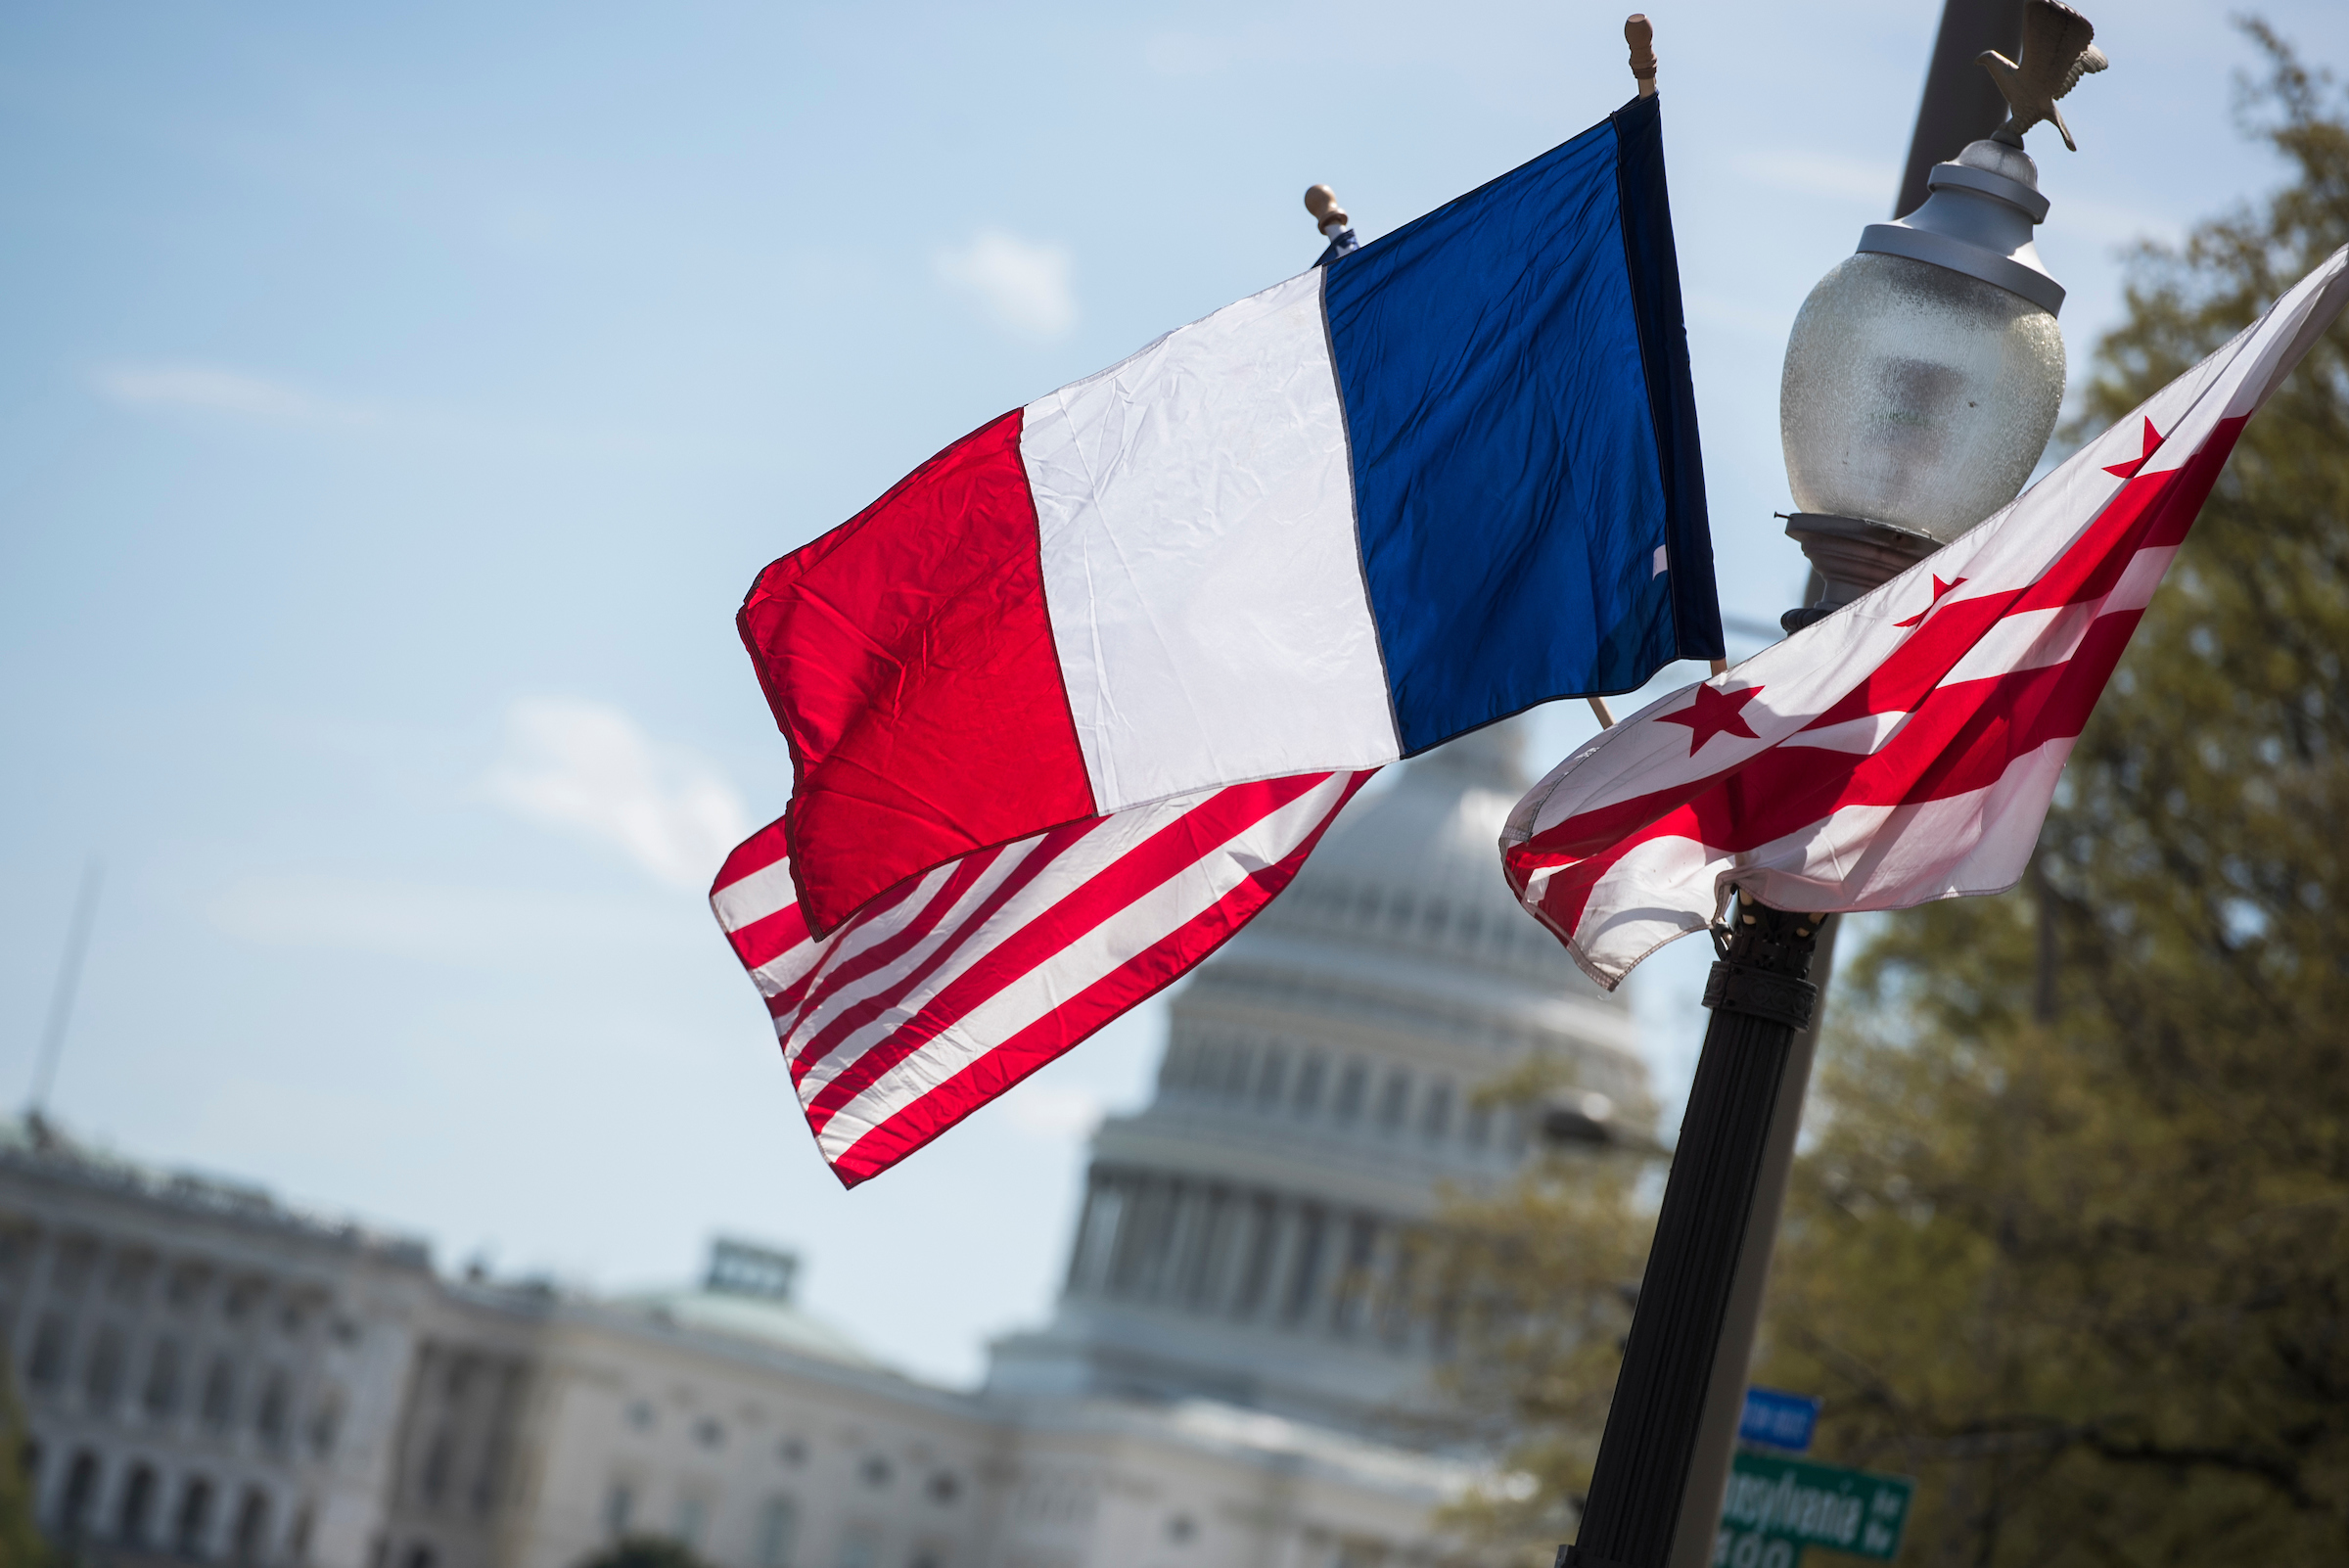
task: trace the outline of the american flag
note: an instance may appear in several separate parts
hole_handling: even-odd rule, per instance
[[[1080,821],[943,864],[867,902],[823,940],[813,939],[797,900],[781,820],[762,829],[729,854],[711,892],[713,909],[771,1014],[789,1072],[822,1156],[848,1187],[885,1170],[1196,965],[1245,925],[1286,887],[1339,810],[1371,774],[1364,771],[1309,774],[1250,783]]]
[[[1527,794],[1502,837],[1504,869],[1523,905],[1552,930],[1593,979],[1611,988],[1649,950],[1717,919],[1732,886],[1774,907],[1811,912],[1885,909],[2012,887],[2022,875],[2070,750],[2246,422],[2349,302],[2349,248],[2328,258],[2233,342],[2170,385],[2000,513],[1874,592],[1711,680],[1667,696],[1580,749]]]

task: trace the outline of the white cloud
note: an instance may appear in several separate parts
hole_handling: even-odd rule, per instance
[[[702,925],[640,899],[581,897],[508,888],[430,884],[307,874],[246,877],[226,888],[206,909],[210,925],[227,935],[257,945],[327,950],[490,969],[578,962],[583,952],[639,954],[657,946],[707,940]]]
[[[963,247],[937,252],[933,263],[940,278],[955,289],[975,297],[999,324],[1023,334],[1045,339],[1064,337],[1077,323],[1078,306],[1071,283],[1072,258],[1064,247],[1030,242],[998,229],[982,229]]]
[[[87,373],[87,382],[100,395],[118,406],[145,414],[185,415],[280,431],[343,433],[370,440],[444,450],[575,461],[583,457],[605,460],[710,463],[739,460],[751,452],[705,431],[555,422],[529,412],[514,414],[466,404],[365,399],[321,394],[285,381],[218,366],[164,362],[135,362],[102,366]]]
[[[491,797],[525,818],[564,829],[622,852],[650,876],[674,887],[706,888],[723,857],[749,831],[745,807],[733,785],[708,763],[654,741],[625,714],[608,705],[573,699],[538,698],[516,701],[507,714],[504,750],[485,780]]]
[[[190,410],[280,425],[349,428],[373,424],[376,416],[361,407],[321,397],[289,384],[219,367],[189,364],[131,364],[100,368],[90,377],[97,391],[126,407]]]

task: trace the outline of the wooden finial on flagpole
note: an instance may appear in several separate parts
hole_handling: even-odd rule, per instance
[[[1630,46],[1630,68],[1637,82],[1637,96],[1642,98],[1653,96],[1656,91],[1657,59],[1652,48],[1653,27],[1644,14],[1634,14],[1627,18],[1624,30],[1626,39]]]
[[[1339,205],[1333,189],[1325,184],[1315,184],[1305,193],[1304,202],[1307,208],[1315,220],[1318,230],[1326,237],[1332,238],[1348,227],[1351,218]]]

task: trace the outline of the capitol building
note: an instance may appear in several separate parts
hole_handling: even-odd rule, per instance
[[[1169,1043],[1149,1104],[1099,1129],[1060,1298],[1049,1321],[995,1342],[982,1388],[943,1388],[898,1373],[795,1304],[795,1256],[722,1239],[692,1287],[621,1297],[436,1271],[424,1244],[308,1214],[253,1187],[154,1170],[88,1150],[36,1120],[0,1133],[0,1317],[30,1435],[32,1495],[43,1529],[95,1564],[203,1560],[290,1568],[572,1568],[623,1534],[668,1535],[719,1568],[1397,1568],[1451,1558],[1433,1512],[1479,1480],[1477,1460],[1441,1443],[1445,1343],[1438,1227],[1443,1195],[1503,1181],[1528,1153],[1521,1111],[1479,1092],[1538,1053],[1635,1122],[1652,1112],[1628,1008],[1592,986],[1508,897],[1496,865],[1501,819],[1525,787],[1515,725],[1500,725],[1394,769],[1349,807],[1288,892],[1173,994]]]

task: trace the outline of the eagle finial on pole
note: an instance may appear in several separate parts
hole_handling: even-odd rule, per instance
[[[2110,62],[2094,44],[2095,28],[2086,17],[2060,0],[2026,0],[2020,63],[2010,61],[1996,50],[1984,50],[1978,57],[2009,106],[2009,116],[1993,138],[2020,149],[2024,132],[2043,120],[2053,123],[2070,151],[2079,150],[2056,105],[2087,74],[2104,70]]]

